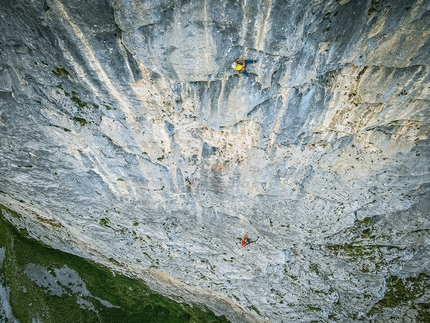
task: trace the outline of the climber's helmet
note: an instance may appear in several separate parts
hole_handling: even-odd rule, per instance
[[[237,66],[237,63],[235,62],[233,62],[231,66],[234,70]]]

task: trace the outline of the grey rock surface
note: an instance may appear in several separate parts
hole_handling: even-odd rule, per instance
[[[200,303],[236,322],[419,322],[429,316],[430,236],[429,162],[430,80],[430,2],[425,0],[409,1],[274,1],[73,0],[0,1],[0,203],[22,214],[19,218],[6,214],[10,222],[51,246],[106,264],[117,270],[143,279],[153,288],[175,298]],[[233,73],[231,62],[241,55],[259,61],[248,67],[249,77]],[[245,248],[240,246],[240,238],[248,231],[252,243]]]

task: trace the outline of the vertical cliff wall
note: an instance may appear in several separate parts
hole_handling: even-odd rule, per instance
[[[199,301],[235,322],[269,320],[273,322],[346,321],[402,322],[407,317],[414,322],[428,316],[430,202],[429,193],[430,5],[426,0],[410,1],[206,1],[61,0],[19,1],[15,4],[0,0],[0,203],[22,214],[18,218],[4,212],[9,221],[51,246],[103,263],[123,272],[145,279],[152,288],[187,301]],[[242,55],[259,61],[248,67],[249,77],[233,73],[231,62]],[[247,248],[240,247],[240,238],[247,231],[252,242]]]

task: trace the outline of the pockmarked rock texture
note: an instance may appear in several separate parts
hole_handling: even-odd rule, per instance
[[[153,289],[186,302],[200,302],[234,322],[422,322],[429,318],[430,210],[429,126],[430,122],[430,1],[408,1],[302,1],[215,1],[61,0],[0,2],[0,203],[22,215],[18,218],[5,214],[9,221],[51,246],[85,257],[145,280]],[[233,73],[231,62],[241,55],[258,61],[248,67],[249,77]],[[240,247],[240,238],[248,231],[251,242],[246,248]]]

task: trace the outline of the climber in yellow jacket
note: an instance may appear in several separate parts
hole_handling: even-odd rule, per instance
[[[254,64],[258,61],[254,60],[247,60],[243,57],[236,59],[232,64],[232,68],[247,76],[249,76],[249,74],[246,70],[246,66],[249,64],[253,63]]]

